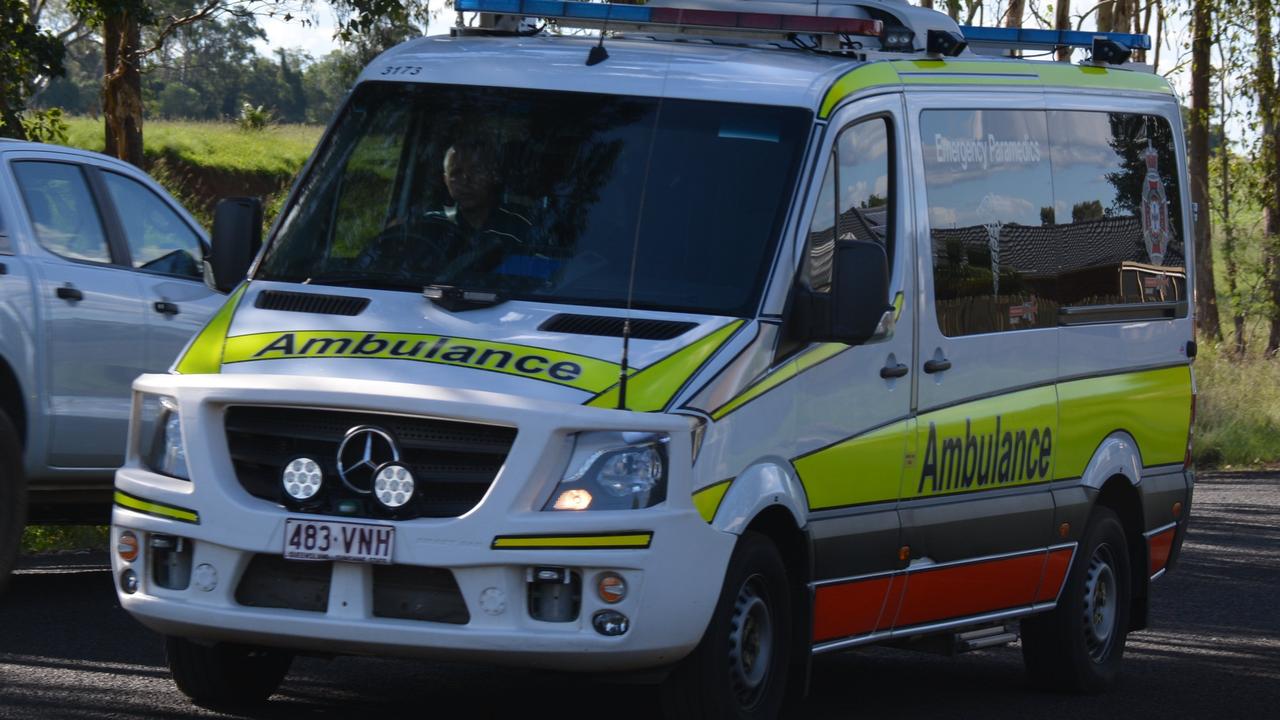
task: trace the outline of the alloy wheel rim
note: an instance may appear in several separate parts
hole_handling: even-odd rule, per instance
[[[734,692],[742,707],[751,707],[760,700],[772,669],[771,664],[773,653],[773,620],[762,576],[753,575],[744,582],[738,592],[730,625],[729,642],[729,656],[730,674]]]

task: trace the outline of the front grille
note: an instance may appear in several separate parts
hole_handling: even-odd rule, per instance
[[[397,565],[383,566],[373,567],[373,615],[377,617],[406,619],[455,624],[467,624],[470,618],[460,590],[452,573],[447,569]]]
[[[328,603],[332,570],[332,562],[290,561],[278,555],[257,554],[252,558],[236,589],[235,597],[239,604],[252,607],[278,608],[314,612],[326,612]]]
[[[458,517],[478,505],[507,457],[516,435],[515,428],[386,414],[283,407],[237,406],[226,409],[225,424],[229,452],[240,484],[249,494],[295,511],[349,517],[406,519],[418,517]],[[349,429],[368,425],[390,434],[400,451],[400,462],[408,467],[416,479],[416,494],[408,504],[391,514],[370,496],[347,488],[338,478],[338,449]],[[298,503],[283,492],[281,474],[290,461],[305,456],[318,462],[324,477],[321,492],[305,503]]]

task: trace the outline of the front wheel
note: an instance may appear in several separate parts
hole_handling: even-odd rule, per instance
[[[285,651],[223,644],[204,646],[182,638],[166,637],[166,658],[173,678],[179,690],[198,705],[215,708],[235,708],[263,704],[279,687],[292,663],[293,655]]]
[[[732,556],[715,613],[698,647],[674,669],[663,688],[664,705],[668,717],[751,720],[777,717],[783,707],[790,659],[792,610],[786,568],[776,547],[764,536],[749,531],[740,538]]]
[[[1098,506],[1093,512],[1058,605],[1053,611],[1022,621],[1024,662],[1032,683],[1042,688],[1095,694],[1110,689],[1117,682],[1128,628],[1131,597],[1131,565],[1124,528],[1116,515],[1109,508]]]
[[[4,591],[18,554],[26,519],[27,488],[24,476],[22,448],[15,429],[6,414],[0,411],[0,594]]]

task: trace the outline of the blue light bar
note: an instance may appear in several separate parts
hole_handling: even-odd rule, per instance
[[[621,23],[650,23],[652,15],[650,8],[642,6],[595,2],[583,2],[575,0],[455,0],[455,9],[460,12],[476,12],[552,18],[572,18],[601,21],[609,20]]]
[[[961,26],[960,29],[964,36],[972,45],[995,46],[1014,48],[1041,48],[1049,50],[1059,47],[1091,48],[1095,37],[1104,37],[1130,49],[1139,50],[1151,50],[1152,44],[1150,36],[1143,34],[1109,33],[1082,31],[1066,31],[1020,28],[1003,28],[972,26]]]

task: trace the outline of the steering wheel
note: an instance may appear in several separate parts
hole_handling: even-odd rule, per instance
[[[370,257],[369,266],[396,273],[409,273],[439,266],[443,262],[447,261],[449,252],[457,246],[459,233],[456,226],[446,220],[428,217],[415,219],[408,222],[385,227],[370,241],[364,254]]]

